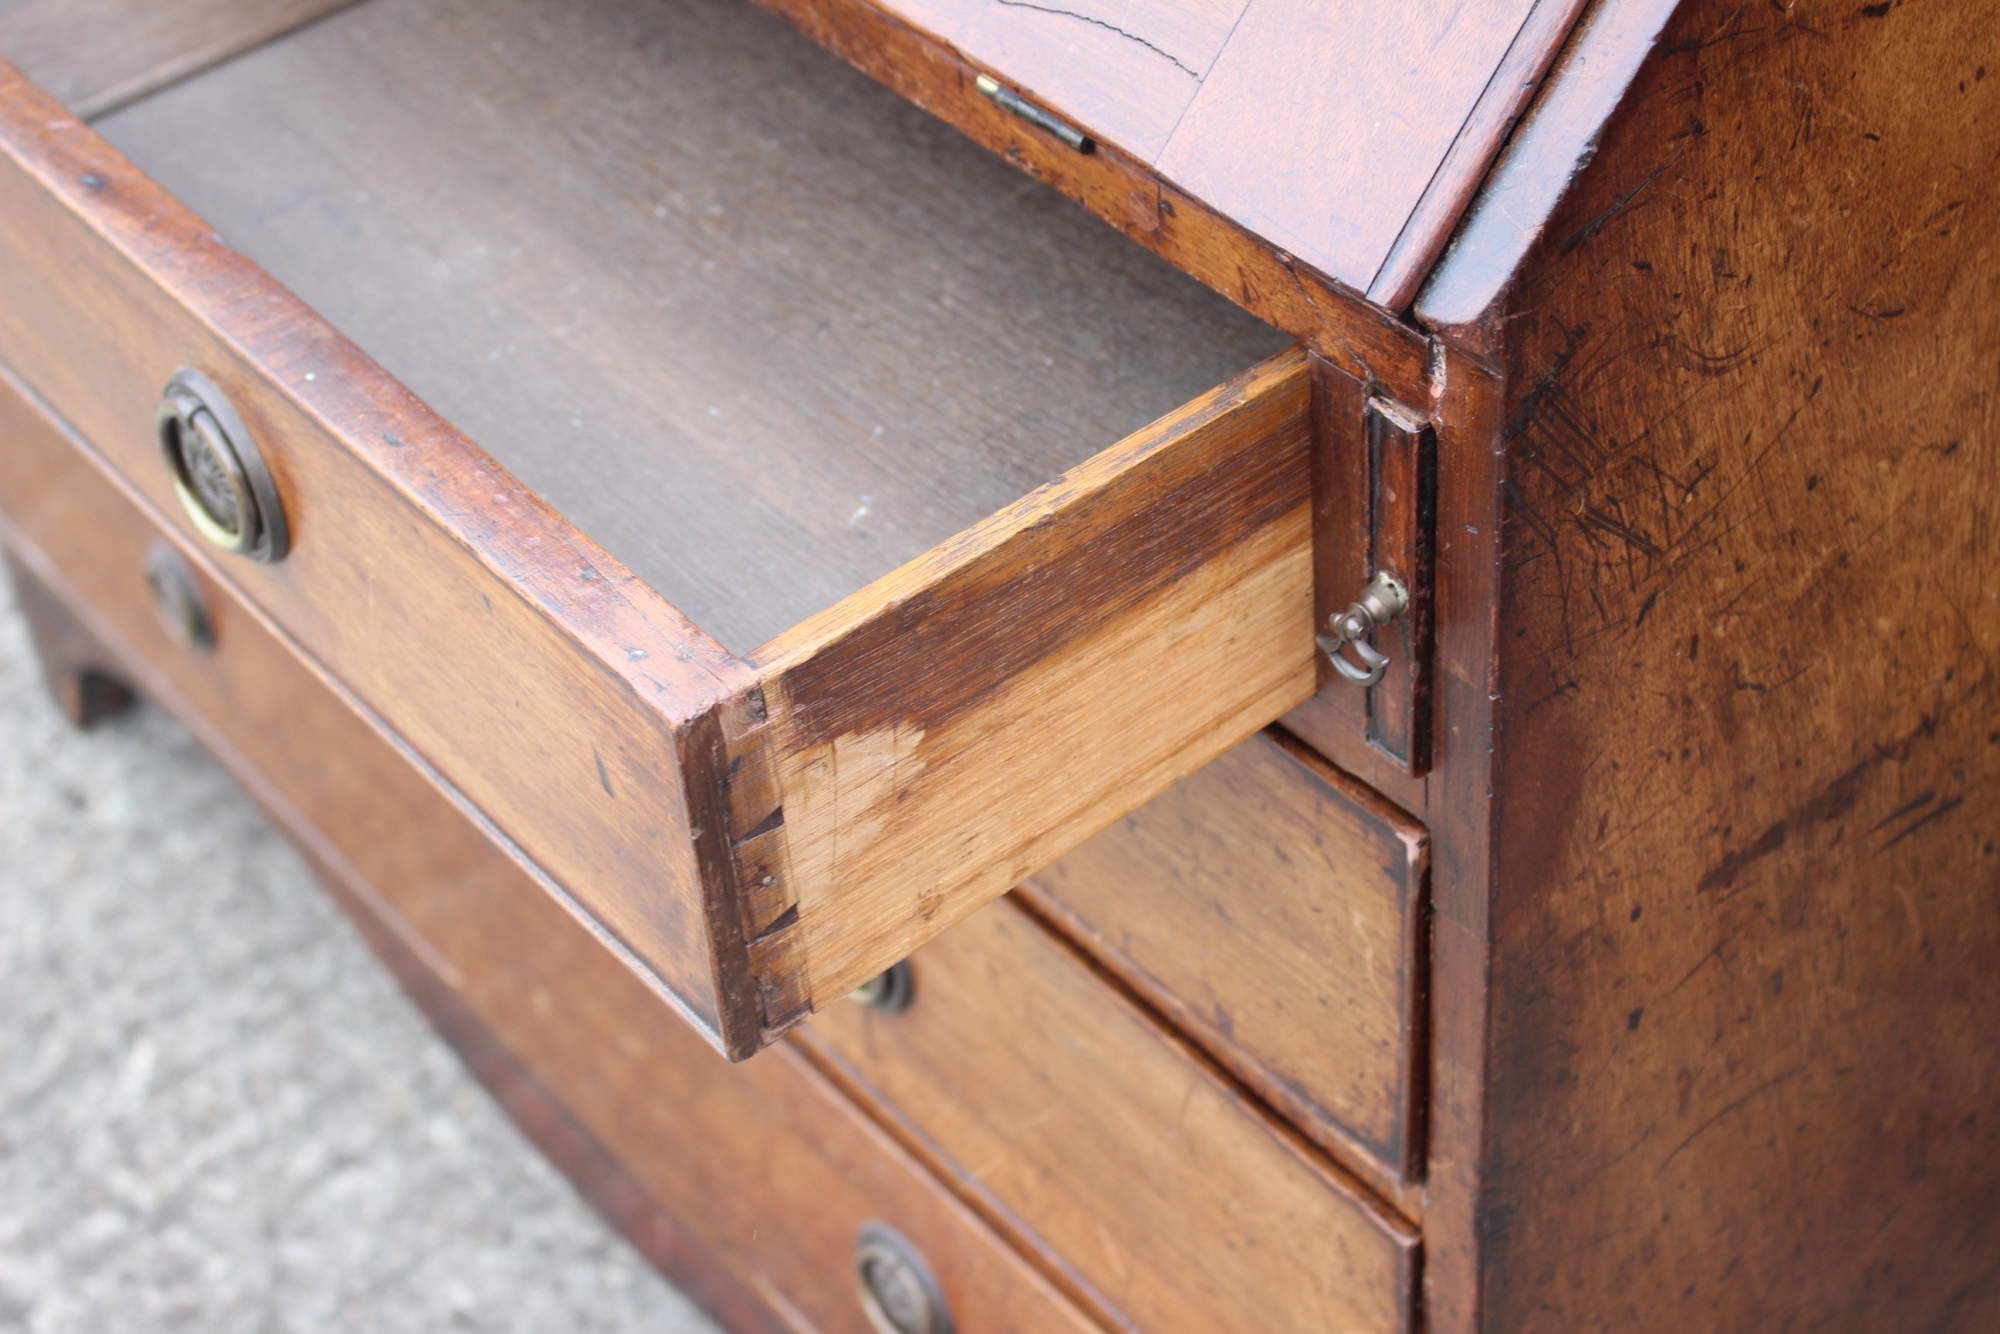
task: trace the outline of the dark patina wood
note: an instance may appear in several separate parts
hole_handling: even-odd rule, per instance
[[[1996,267],[1987,241],[2000,208],[1994,30],[1982,13],[1945,7],[1689,3],[1640,66],[1658,6],[1607,17],[1595,71],[1639,68],[1629,92],[1586,82],[1495,177],[1492,221],[1478,215],[1420,306],[1490,349],[1506,384],[1507,539],[1492,602],[1501,615],[1491,910],[1490,1026],[1478,1104],[1437,1103],[1432,1125],[1478,1154],[1464,1236],[1479,1238],[1477,1305],[1452,1305],[1453,1329],[1980,1330],[2000,1319],[2000,1178],[1990,1106],[2000,1071],[1992,1046],[2000,759],[1994,552]],[[1518,204],[1569,189],[1546,222]],[[1440,867],[1460,840],[1435,828]],[[1580,152],[1610,113],[1587,170]]]
[[[960,371],[939,365],[934,384],[873,383],[866,364],[801,354],[788,363],[705,298],[680,311],[693,333],[778,365],[788,390],[858,379],[884,417],[960,423],[918,503],[929,551],[885,575],[879,556],[757,613],[785,630],[750,659],[737,658],[551,506],[548,492],[507,471],[101,140],[9,76],[0,352],[165,512],[173,512],[151,431],[153,397],[178,366],[204,366],[264,444],[297,541],[285,562],[227,576],[394,726],[548,871],[662,995],[739,1058],[1306,696],[1312,688],[1304,371],[1296,353],[1270,359],[1204,395],[1205,364],[1237,359],[1182,313],[1204,307],[1253,348],[1282,340],[1130,250],[1055,286],[1011,283],[1034,272],[975,207],[983,232],[861,208],[857,233],[772,239],[873,254],[935,224],[1025,309],[1095,292],[1111,318],[1051,326],[1070,338],[1095,327],[1112,369],[1059,393],[1038,393],[1032,374],[997,396],[1027,407],[983,412],[976,397],[930,419],[915,410]],[[420,54],[426,15],[533,46],[527,11],[378,0],[113,118],[136,139],[156,112],[250,92],[228,124],[288,123],[255,111],[285,53],[347,42]],[[640,424],[594,460],[546,412],[566,401],[561,364],[504,418],[611,499],[693,552],[730,545],[643,502],[684,489],[671,453]],[[334,285],[402,300],[436,359],[483,364],[479,300],[432,328],[429,250],[400,282]],[[596,366],[612,379],[642,379],[663,350],[624,289],[599,296]],[[771,428],[731,439],[796,451],[763,459],[748,495],[825,498],[812,432]],[[736,510],[722,528],[760,543],[780,584],[826,573],[819,538]],[[998,302],[966,310],[952,365],[1055,362],[1005,342],[1029,334]],[[541,188],[474,195],[477,211],[517,219],[565,216],[560,174]],[[602,79],[565,132],[584,133],[623,94],[659,106],[660,73],[641,64],[630,88]],[[785,299],[893,324],[899,306],[797,287]],[[578,252],[618,227],[585,207],[591,227],[546,233],[531,251]],[[781,31],[768,32],[823,68],[881,115],[885,96]],[[368,124],[356,75],[323,104],[330,124]],[[1086,765],[1008,739],[1033,728],[1104,757]],[[904,688],[937,665],[940,644],[957,654],[956,693]],[[771,25],[754,12],[717,9],[724,50],[763,49],[729,24]],[[1139,356],[1113,356],[1119,328],[1134,317],[1178,332],[1138,339]],[[994,445],[982,432],[1008,421],[1043,454]],[[890,662],[918,610],[926,652]],[[412,186],[386,214],[411,221],[428,195]],[[609,9],[584,30],[602,45],[623,31]],[[396,64],[326,58],[331,76]],[[884,200],[913,192],[908,181],[881,180]],[[257,210],[230,214],[258,241]],[[303,67],[284,79],[288,95],[311,84]]]
[[[127,711],[135,700],[130,687],[122,678],[122,665],[47,586],[11,552],[5,553],[6,567],[15,591],[15,601],[27,625],[49,692],[67,719],[75,726],[86,727]]]
[[[1238,1077],[1410,1214],[1421,1216],[1422,1145],[1428,837],[1420,825],[1280,732],[1247,740],[1042,871],[1018,893],[1090,951]]]
[[[63,261],[1,272],[0,350],[126,474],[150,519],[171,515],[136,425],[178,347],[217,355],[261,428],[312,444],[284,466],[309,532],[358,521],[367,543],[256,575],[203,564],[220,597],[408,739],[374,732],[511,861],[504,911],[430,883],[442,861],[328,864],[661,1202],[731,1197],[699,1239],[790,1325],[851,1328],[853,1311],[804,1304],[840,1248],[813,1219],[800,1264],[741,1241],[744,1218],[893,1199],[1015,1323],[1232,1328],[1404,1319],[1435,1334],[1632,1329],[1982,1331],[2000,1319],[1995,1024],[1995,529],[1995,36],[1980,12],[1934,5],[1510,0],[1433,13],[1273,0],[1032,6],[981,0],[767,0],[807,35],[1303,345],[1204,395],[1268,338],[1092,223],[808,50],[742,10],[569,8],[589,32],[522,8],[382,1],[109,122],[247,246],[327,289],[308,313],[19,84],[0,245]],[[606,522],[562,498],[566,383],[627,400],[621,469],[703,455],[655,431],[705,379],[821,394],[836,446],[766,413],[741,470],[683,471],[796,523],[760,578],[799,581],[800,608],[713,641],[593,544],[673,556],[642,487]],[[548,324],[531,439],[554,460],[547,477],[510,478],[318,320],[365,332],[332,240],[394,222],[474,276],[384,267],[371,302],[420,288],[481,338]],[[564,906],[564,885],[595,884],[594,920],[632,934],[700,921],[697,945],[646,938],[741,1052],[908,950],[919,999],[900,1016],[842,1009],[752,1074],[710,1084],[666,1057],[690,1042]],[[1379,1230],[1400,1266],[1341,1295],[1245,1297],[1296,1269],[1227,1218],[1231,1182],[1268,1217],[1301,1162]],[[371,202],[334,197],[365,176],[283,105],[326,66],[432,117],[427,163]],[[880,403],[937,442],[903,566],[821,558],[847,536],[821,454],[896,472],[871,430]],[[1314,675],[1310,635],[1398,542],[1430,599],[1391,695]],[[177,134],[240,103],[277,111],[230,133],[242,156],[295,132],[324,151],[267,173],[325,204],[320,230],[234,204]],[[672,318],[615,327],[658,257],[761,265],[762,305],[692,318],[734,356],[705,363]],[[511,415],[509,371],[458,367],[396,317],[373,332],[454,419]],[[881,264],[855,275],[778,252],[813,235],[910,254],[982,298],[985,326]],[[786,312],[819,300],[921,331],[845,362]],[[573,160],[591,199],[541,205],[449,161],[460,140],[484,166]],[[453,680],[502,680],[483,700],[364,643],[363,593],[408,645],[450,645]],[[635,238],[661,220],[626,184],[670,158],[694,189],[672,251]],[[34,566],[76,627],[136,594]],[[1111,821],[1021,897],[924,948],[930,935]],[[978,90],[981,74],[1097,139],[1083,153]],[[1429,537],[1376,516],[1434,456]],[[1033,368],[1033,309],[1103,364]],[[629,888],[642,825],[680,838],[673,875]],[[514,270],[449,246],[488,223],[528,245]],[[289,753],[208,731],[255,788]],[[393,60],[363,58],[420,13],[458,25]],[[353,787],[289,828],[372,828]],[[1160,1092],[1178,1078],[1208,1118],[1185,1144]],[[520,127],[450,100],[484,71]],[[523,719],[569,740],[537,752],[489,742]],[[705,1140],[751,1145],[714,1173],[680,1160]],[[707,125],[729,154],[704,168],[675,136]],[[1215,1217],[1236,1258],[1189,1252],[1185,1238]],[[1224,1167],[1153,1197],[1199,1149]],[[381,108],[359,163],[401,146]],[[881,368],[904,356],[932,369],[931,390]],[[135,297],[107,246],[160,289]],[[593,814],[574,794],[653,805]],[[504,628],[463,635],[474,600]]]
[[[111,468],[7,382],[0,382],[0,433],[9,466],[0,473],[0,540],[148,697],[177,715],[308,857],[403,978],[459,1041],[475,1044],[475,1069],[510,1079],[502,1101],[549,1112],[535,1085],[559,1099],[567,1114],[552,1128],[597,1173],[587,1135],[624,1166],[599,1186],[619,1221],[645,1223],[649,1255],[666,1260],[717,1313],[743,1330],[808,1328],[838,1334],[875,1334],[854,1294],[854,1246],[865,1222],[887,1222],[917,1245],[942,1285],[959,1329],[971,1334],[1093,1334],[1094,1325],[796,1052],[783,1047],[749,1066],[727,1066],[548,890],[548,881],[412,752],[224,582],[201,548],[180,546],[207,593],[217,632],[214,650],[194,653],[173,642],[154,615],[142,574],[148,541],[180,541]]]
[[[1376,1204],[1110,987],[1009,900],[985,908],[911,958],[913,1000],[898,1014],[856,1005],[834,1007],[800,1030],[798,1038],[886,1103],[992,1208],[1052,1245],[1090,1297],[1137,1328],[1169,1334],[1218,1329],[1399,1331],[1411,1328],[1417,1240],[1414,1228]]]

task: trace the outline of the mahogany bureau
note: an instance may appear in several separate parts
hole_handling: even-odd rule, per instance
[[[180,716],[294,840],[379,954],[524,1127],[644,1252],[734,1329],[906,1334],[1001,1332],[1992,1331],[2000,1311],[2000,76],[2000,35],[1983,5],[1799,0],[1072,0],[0,0],[0,433],[0,542],[59,702],[84,725],[142,692]]]

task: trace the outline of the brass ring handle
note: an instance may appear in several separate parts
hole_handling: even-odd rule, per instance
[[[886,1225],[871,1222],[863,1226],[857,1244],[856,1259],[861,1301],[867,1317],[878,1334],[953,1334],[954,1324],[940,1288],[925,1261],[908,1240]]]
[[[911,966],[906,959],[895,964],[855,988],[849,995],[850,999],[869,1008],[888,1013],[899,1013],[908,1008],[914,996],[914,981]]]
[[[184,648],[199,650],[213,649],[216,642],[213,618],[195,575],[181,555],[165,541],[154,539],[145,553],[145,575],[159,619],[170,637]]]
[[[219,548],[266,563],[282,560],[289,548],[288,527],[275,484],[253,439],[223,392],[200,371],[182,367],[164,388],[156,417],[159,440],[178,497],[196,531]]]

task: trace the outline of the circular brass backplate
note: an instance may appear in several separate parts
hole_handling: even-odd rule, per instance
[[[288,550],[288,530],[282,506],[268,468],[237,413],[217,386],[199,371],[183,367],[170,379],[162,394],[156,420],[159,439],[178,496],[194,528],[219,548],[267,563],[282,559]]]
[[[851,1000],[876,1010],[888,1013],[899,1013],[908,1008],[914,997],[914,981],[911,966],[907,961],[900,961],[862,984],[850,993]]]
[[[953,1334],[953,1322],[938,1284],[916,1249],[897,1232],[883,1224],[870,1222],[862,1228],[857,1245],[857,1274],[863,1308],[878,1334]]]
[[[145,558],[145,573],[159,619],[171,638],[184,647],[205,650],[216,644],[213,620],[196,577],[185,559],[165,541],[155,539],[148,547]]]

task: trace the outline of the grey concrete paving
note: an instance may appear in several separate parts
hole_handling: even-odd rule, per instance
[[[715,1328],[608,1229],[535,1154],[390,983],[285,845],[171,719],[150,708],[86,734],[70,730],[44,696],[4,575],[0,573],[0,1331],[205,1331],[654,1331],[711,1334]]]

